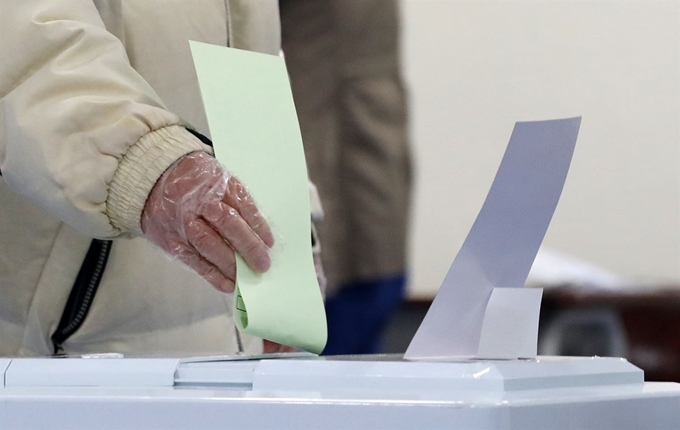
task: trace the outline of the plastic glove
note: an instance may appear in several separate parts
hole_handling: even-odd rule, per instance
[[[165,172],[151,191],[142,214],[142,230],[149,240],[193,269],[217,289],[229,293],[234,291],[236,268],[234,251],[239,253],[253,270],[264,272],[270,267],[269,249],[274,243],[273,234],[244,185],[235,177],[229,174],[218,161],[206,153],[196,152],[183,157]]]

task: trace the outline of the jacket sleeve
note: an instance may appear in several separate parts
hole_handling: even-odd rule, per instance
[[[121,41],[107,31],[92,0],[0,0],[0,158],[2,177],[13,190],[38,204],[52,214],[88,236],[108,238],[141,233],[140,218],[148,194],[161,174],[180,157],[190,152],[204,150],[202,144],[181,126],[179,117],[167,111],[154,91],[130,65]]]

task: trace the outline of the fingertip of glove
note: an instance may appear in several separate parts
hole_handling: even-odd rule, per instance
[[[258,267],[257,269],[261,272],[265,272],[269,270],[271,266],[272,263],[271,258],[268,252],[267,252],[263,254],[258,263]]]
[[[221,282],[220,283],[219,288],[222,292],[227,293],[229,294],[234,292],[235,288],[235,283],[229,279],[225,279]]]

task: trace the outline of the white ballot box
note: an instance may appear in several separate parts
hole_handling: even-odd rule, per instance
[[[4,375],[4,385],[0,392],[0,428],[5,429],[334,429],[454,429],[504,430],[555,429],[677,430],[680,425],[680,383],[644,383],[643,372],[623,359],[544,357],[528,360],[433,362],[406,362],[399,356],[366,356],[322,358],[304,354],[291,354],[288,359],[236,360],[232,357],[188,359],[152,358],[57,358],[0,360]]]

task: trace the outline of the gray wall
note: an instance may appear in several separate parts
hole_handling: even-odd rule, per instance
[[[411,296],[419,298],[433,297],[474,220],[489,189],[515,121],[545,119],[583,115],[582,128],[567,183],[544,244],[550,248],[594,264],[634,281],[680,283],[680,1],[517,1],[403,0],[403,65],[410,90],[412,130],[418,178],[411,241]]]

